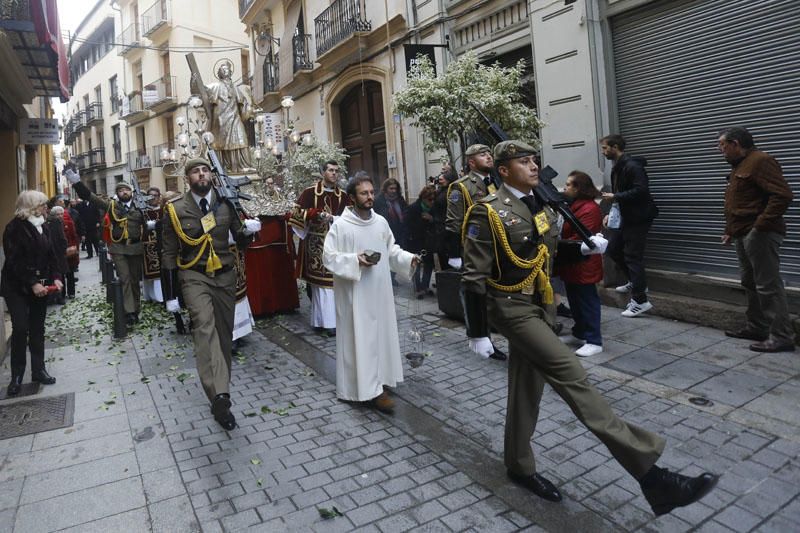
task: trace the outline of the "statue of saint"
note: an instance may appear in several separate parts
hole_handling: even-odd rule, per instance
[[[219,157],[222,164],[229,173],[235,174],[254,170],[251,163],[247,136],[243,122],[252,118],[254,106],[250,87],[243,84],[235,87],[231,78],[233,71],[233,64],[226,59],[219,63],[215,74],[219,81],[205,86],[206,102],[206,108],[211,110],[211,131],[215,138],[213,146]],[[192,92],[196,94],[201,93],[193,85]],[[197,83],[193,76],[192,84]]]

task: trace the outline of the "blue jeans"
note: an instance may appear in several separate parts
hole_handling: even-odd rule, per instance
[[[602,346],[602,338],[600,325],[601,315],[601,304],[595,284],[574,284],[565,282],[566,293],[575,324],[572,330],[573,336],[595,345]]]

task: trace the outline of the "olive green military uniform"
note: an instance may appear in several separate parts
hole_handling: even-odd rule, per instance
[[[477,294],[480,302],[484,299],[489,323],[509,340],[509,381],[504,453],[505,464],[510,472],[523,476],[532,475],[536,469],[531,443],[538,417],[543,388],[546,381],[566,401],[576,415],[608,448],[621,465],[637,479],[644,475],[662,453],[665,443],[662,438],[623,421],[614,414],[605,400],[588,381],[586,373],[571,349],[561,343],[546,322],[542,302],[553,295],[544,276],[525,284],[534,268],[521,268],[518,264],[539,257],[547,270],[547,261],[543,248],[551,255],[555,250],[551,239],[542,239],[528,206],[503,184],[499,190],[480,201],[469,211],[465,230],[463,288],[468,299]],[[480,322],[484,317],[471,316],[472,307],[466,308],[468,333],[472,337],[487,336],[483,333],[470,332],[470,323]],[[495,160],[509,159],[506,141],[495,147]],[[501,238],[506,235],[508,247],[516,256],[517,263],[513,262]],[[534,149],[517,142],[516,152]],[[490,221],[490,210],[496,213],[494,226]]]
[[[236,259],[229,246],[229,233],[233,234],[239,246],[246,246],[249,239],[243,232],[243,226],[234,209],[226,202],[218,202],[215,193],[211,195],[214,199],[209,207],[216,224],[208,233],[211,242],[189,244],[186,239],[197,241],[206,239],[201,220],[204,216],[200,207],[190,191],[183,196],[173,201],[166,207],[162,225],[163,239],[162,268],[168,271],[178,269],[177,275],[185,304],[190,312],[198,373],[207,398],[212,401],[218,394],[229,393],[231,367],[232,335],[235,309],[236,273],[234,267]],[[209,263],[211,248],[220,261],[215,270],[213,260]]]
[[[108,250],[112,257],[123,290],[124,308],[127,314],[138,314],[140,307],[140,282],[143,276],[143,246],[141,241],[144,229],[145,219],[141,211],[135,208],[132,203],[129,208],[119,201],[102,199],[90,191],[81,181],[72,186],[82,200],[89,201],[91,205],[106,212],[109,216],[111,241],[108,245]],[[126,187],[132,190],[131,186],[123,182],[118,184],[118,188]]]

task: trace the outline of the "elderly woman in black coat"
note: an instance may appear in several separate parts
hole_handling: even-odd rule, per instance
[[[23,191],[16,200],[15,216],[6,226],[3,236],[5,260],[0,278],[0,295],[5,298],[12,322],[11,347],[11,364],[12,378],[7,391],[8,396],[19,394],[26,366],[26,350],[31,350],[31,380],[44,384],[52,384],[56,381],[45,369],[45,323],[48,293],[55,290],[61,291],[63,285],[57,257],[45,221],[47,197],[39,191]]]

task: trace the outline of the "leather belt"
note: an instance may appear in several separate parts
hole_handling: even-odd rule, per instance
[[[225,273],[229,272],[233,269],[233,265],[225,265],[221,268],[211,273],[207,272],[205,265],[196,265],[188,269],[198,272],[202,273],[211,277]]]

